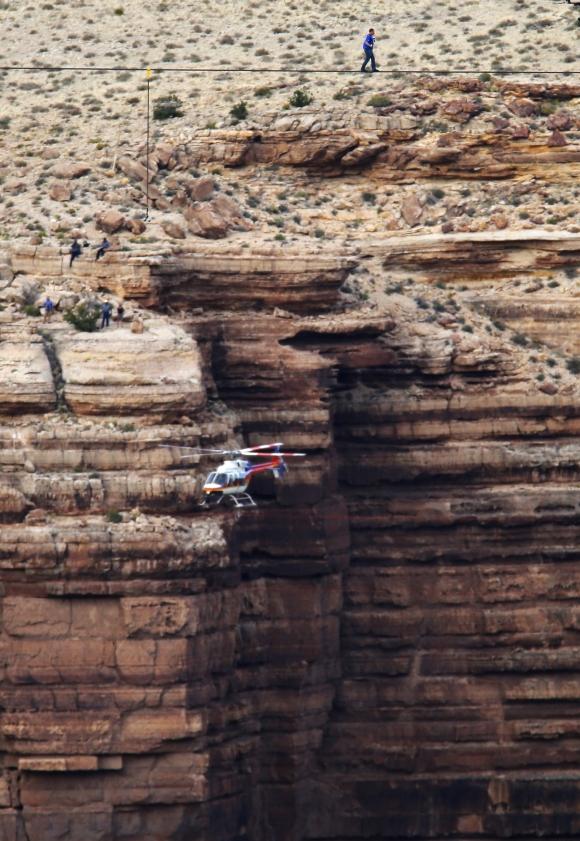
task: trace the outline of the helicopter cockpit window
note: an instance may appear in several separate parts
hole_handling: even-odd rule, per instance
[[[228,475],[224,473],[216,472],[210,473],[206,481],[207,484],[215,484],[223,487],[228,484]]]

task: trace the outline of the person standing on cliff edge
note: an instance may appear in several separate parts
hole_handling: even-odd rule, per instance
[[[365,38],[363,44],[363,50],[365,55],[365,59],[361,68],[361,72],[366,72],[366,67],[369,61],[371,62],[371,72],[379,72],[375,61],[374,52],[374,47],[376,39],[375,36],[375,30],[371,27]]]

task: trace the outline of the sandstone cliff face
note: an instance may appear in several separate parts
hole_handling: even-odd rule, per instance
[[[279,306],[305,313],[328,310],[335,304],[338,290],[355,264],[352,258],[329,250],[297,249],[294,253],[271,247],[256,250],[246,256],[237,246],[226,246],[217,250],[197,241],[174,254],[170,246],[162,245],[158,251],[115,252],[108,256],[106,263],[77,261],[68,271],[65,253],[50,247],[20,245],[11,252],[11,264],[15,272],[43,276],[57,284],[65,277],[96,291],[106,289],[122,298],[128,298],[148,306],[183,308],[205,307],[216,311],[252,309],[257,305],[270,308]]]
[[[78,334],[58,317],[45,324],[14,312],[0,322],[0,503],[2,760],[0,790],[0,838],[21,841],[186,841],[315,841],[396,838],[577,837],[580,788],[577,745],[578,671],[580,384],[564,355],[578,347],[561,323],[574,324],[578,237],[537,227],[527,230],[380,237],[330,249],[241,249],[196,244],[111,254],[104,263],[67,266],[56,248],[12,246],[10,270],[77,294],[105,290],[126,300],[145,328],[141,334],[119,325],[95,334]],[[183,447],[229,447],[242,440],[252,444],[275,440],[310,453],[280,485],[265,477],[254,486],[260,507],[242,512],[200,510],[198,490],[211,462]],[[288,145],[284,167],[333,166],[367,146],[338,135],[330,145],[313,128]],[[241,154],[239,135],[221,139],[220,160],[251,167],[271,160],[274,144],[250,138],[253,159]],[[383,147],[365,157],[377,177],[390,177]],[[352,292],[368,266],[366,300]],[[217,156],[217,145],[199,145],[200,154]],[[455,174],[470,167],[468,156],[453,164]],[[413,125],[389,124],[391,132],[411,132]]]

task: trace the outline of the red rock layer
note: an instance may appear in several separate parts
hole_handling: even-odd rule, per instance
[[[576,805],[580,794],[576,746],[577,609],[579,578],[580,496],[573,487],[580,474],[578,387],[570,382],[550,397],[530,383],[524,354],[498,340],[371,317],[350,320],[311,319],[300,323],[254,321],[250,330],[226,324],[217,387],[240,413],[249,436],[262,441],[268,416],[278,418],[280,437],[297,443],[324,432],[308,409],[319,403],[329,415],[332,433],[324,457],[294,471],[295,479],[279,496],[287,504],[310,493],[340,493],[348,509],[335,508],[334,521],[350,524],[350,563],[344,569],[339,680],[313,765],[302,766],[290,800],[277,789],[275,811],[260,838],[309,839],[520,837],[577,833]],[[256,516],[262,531],[243,521],[241,551],[247,572],[302,575],[307,571],[288,559],[289,546],[302,539],[293,529],[295,511],[263,508]],[[278,774],[295,755],[289,747],[278,759]],[[296,389],[296,366],[301,358],[306,380]],[[295,355],[272,350],[275,338]],[[317,570],[313,557],[306,568]]]

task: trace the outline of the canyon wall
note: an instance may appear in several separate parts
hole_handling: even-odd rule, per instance
[[[100,264],[79,261],[70,272],[58,248],[14,245],[9,254],[14,276],[123,298],[140,329],[124,324],[80,335],[58,316],[45,323],[21,312],[0,312],[0,420],[1,716],[0,839],[8,841],[357,841],[362,839],[579,837],[580,776],[578,731],[580,648],[580,390],[574,360],[579,241],[577,231],[555,232],[536,225],[524,230],[435,232],[313,247],[259,246],[245,256],[236,246],[194,243],[114,252]],[[391,122],[379,148],[312,127],[307,137],[295,127],[273,127],[271,135],[199,138],[188,154],[256,169],[272,162],[337,178],[346,155],[371,179],[440,177],[442,161],[417,150],[411,121]],[[277,440],[308,453],[283,482],[255,480],[256,509],[207,511],[199,506],[200,484],[214,461],[186,448],[230,448],[242,440],[251,445]],[[531,150],[485,137],[459,143],[448,178],[465,177],[478,154],[486,179],[513,178],[532,165],[538,174],[577,165],[578,151]],[[386,288],[372,297],[348,293],[366,264]],[[564,85],[558,96],[572,98],[578,91]],[[408,170],[396,145],[407,144]]]

